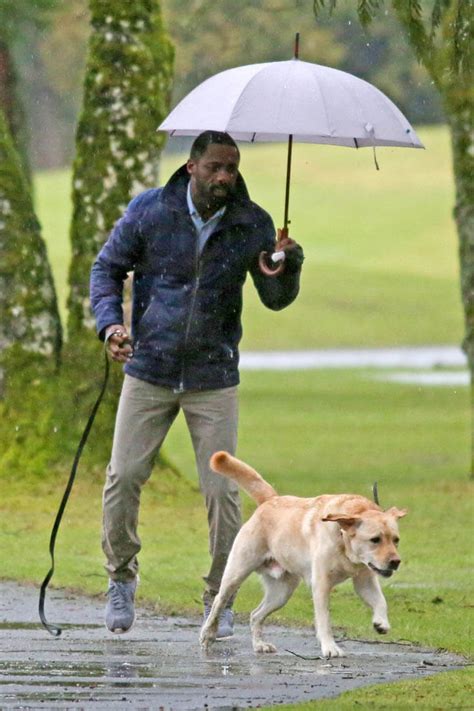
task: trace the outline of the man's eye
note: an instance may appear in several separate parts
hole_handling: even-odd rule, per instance
[[[375,544],[377,544],[381,542],[381,538],[380,536],[376,536],[372,538],[371,537],[370,541]]]

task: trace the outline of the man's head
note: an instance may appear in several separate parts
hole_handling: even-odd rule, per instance
[[[197,209],[203,217],[216,211],[229,200],[235,189],[240,158],[239,150],[235,142],[228,134],[214,131],[206,131],[198,136],[191,147],[190,157],[187,162],[187,170],[190,176],[192,197]]]

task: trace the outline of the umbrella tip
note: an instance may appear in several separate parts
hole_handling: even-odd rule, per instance
[[[294,58],[297,59],[298,59],[299,55],[299,49],[300,33],[298,32],[296,32],[295,37],[294,54]]]

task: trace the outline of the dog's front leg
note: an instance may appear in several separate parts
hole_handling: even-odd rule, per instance
[[[219,619],[219,615],[226,603],[237,591],[240,585],[257,566],[260,561],[255,562],[255,556],[251,546],[246,545],[247,536],[246,533],[247,529],[245,524],[240,531],[235,540],[229,556],[218,593],[215,597],[208,617],[201,630],[200,637],[200,643],[202,648],[207,650],[211,642],[215,640],[217,632]]]
[[[380,583],[375,573],[366,569],[353,578],[354,589],[360,597],[371,609],[373,613],[372,622],[376,631],[381,634],[385,634],[390,630],[390,626],[388,618],[387,604],[381,588]]]
[[[315,616],[315,627],[317,636],[321,646],[322,656],[328,658],[345,656],[344,652],[336,643],[334,639],[330,622],[329,603],[330,592],[333,586],[328,576],[322,571],[314,570],[312,578],[312,593]]]
[[[227,600],[230,596],[230,593],[221,587],[221,591],[215,596],[209,615],[202,628],[200,634],[200,645],[206,652],[211,642],[215,640],[217,632],[219,620],[219,614],[224,607]]]

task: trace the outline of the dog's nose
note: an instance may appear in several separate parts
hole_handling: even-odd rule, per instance
[[[392,559],[389,564],[389,568],[392,570],[397,570],[400,564],[401,560],[399,559]]]

